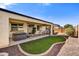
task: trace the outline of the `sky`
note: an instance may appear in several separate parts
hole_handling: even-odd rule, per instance
[[[70,24],[75,25],[79,24],[79,3],[0,3],[0,8],[2,8],[17,12],[22,14],[30,16],[41,19],[47,21],[57,24],[62,25],[60,26],[64,26],[66,24]]]

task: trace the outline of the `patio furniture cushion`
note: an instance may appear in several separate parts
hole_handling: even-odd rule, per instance
[[[15,41],[22,40],[28,38],[30,36],[26,33],[22,32],[23,33],[13,33],[12,35],[12,39]]]

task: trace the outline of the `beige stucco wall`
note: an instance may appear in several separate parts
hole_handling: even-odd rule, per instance
[[[41,26],[40,30],[41,29],[43,32],[46,28],[46,26]]]
[[[32,28],[31,27],[27,27],[27,33],[31,33],[32,32]]]
[[[36,31],[36,34],[42,34],[42,32],[46,30],[46,26],[40,26],[40,29]]]
[[[6,15],[2,15],[0,12],[0,48],[7,47],[9,44],[9,21],[7,16]]]

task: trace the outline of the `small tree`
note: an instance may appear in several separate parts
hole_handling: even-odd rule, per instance
[[[64,25],[65,30],[67,28],[71,28],[69,27],[73,28],[74,27],[70,24],[65,24],[67,25]]]
[[[33,26],[32,33],[33,34],[35,34],[36,30],[35,26],[34,28]]]
[[[74,28],[68,27],[70,28],[66,28],[65,31],[65,33],[69,36],[73,36],[74,32]]]

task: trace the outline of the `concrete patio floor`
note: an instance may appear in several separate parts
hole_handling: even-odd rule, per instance
[[[26,42],[32,41],[33,40],[37,40],[37,39],[49,36],[50,35],[40,35],[42,36],[37,36],[28,38],[23,40],[17,41],[13,41],[11,38],[12,42],[11,40],[9,46],[11,46],[19,44]]]
[[[79,56],[79,39],[77,38],[70,38],[72,37],[68,38],[63,46],[58,54],[58,56]]]

